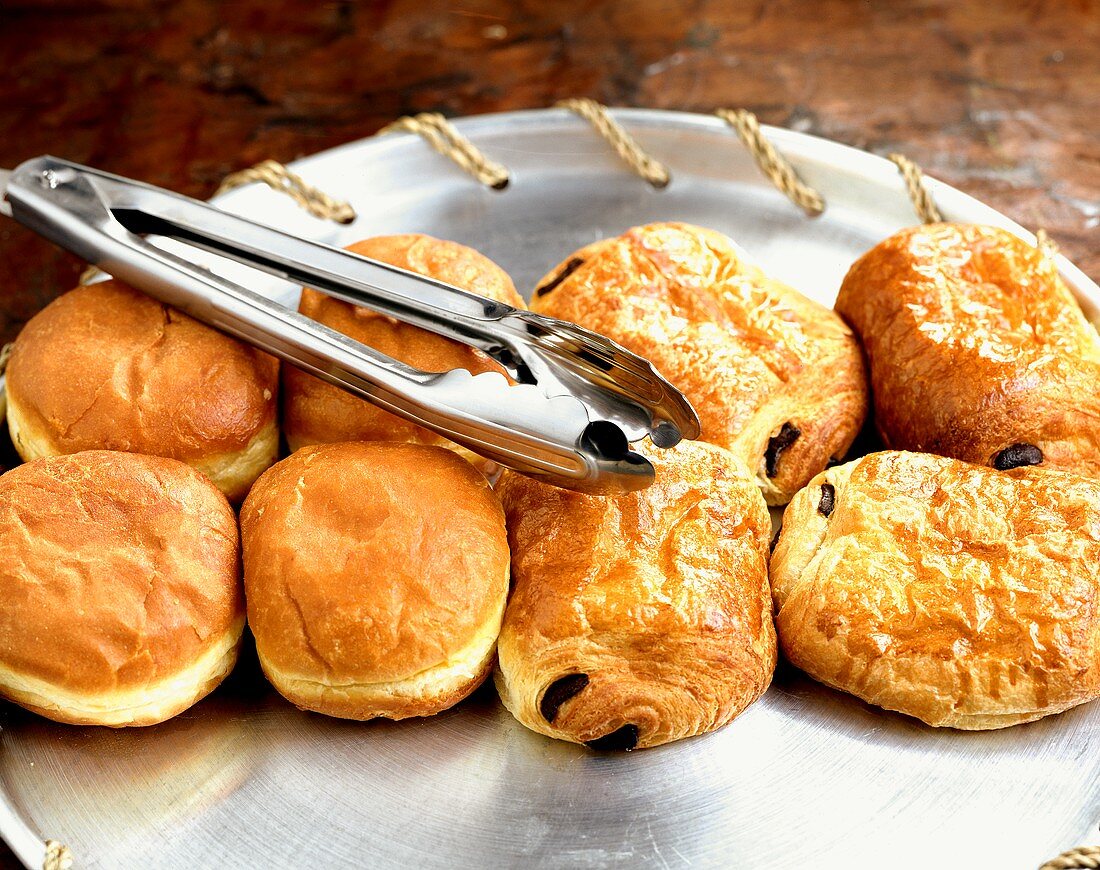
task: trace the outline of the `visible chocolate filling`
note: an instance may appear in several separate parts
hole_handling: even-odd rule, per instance
[[[821,494],[817,511],[825,517],[829,517],[833,511],[835,506],[835,490],[834,486],[828,483],[823,483],[821,487]]]
[[[548,686],[539,705],[540,713],[548,723],[552,723],[558,714],[561,705],[584,689],[590,683],[587,674],[574,674],[560,678]]]
[[[617,750],[630,751],[636,747],[639,735],[639,727],[629,723],[606,735],[586,742],[589,748],[600,751],[610,751]]]
[[[536,288],[535,295],[540,297],[549,293],[558,287],[558,286],[585,262],[582,258],[574,257],[569,260],[557,275],[548,282]]]
[[[1034,445],[1023,443],[1018,443],[1005,448],[994,456],[992,463],[994,468],[1001,470],[1007,470],[1019,467],[1037,465],[1041,464],[1045,460],[1042,451]]]
[[[778,472],[778,461],[781,453],[797,441],[801,434],[800,430],[789,422],[785,422],[782,426],[780,432],[769,440],[765,454],[766,473],[768,478],[774,478]]]

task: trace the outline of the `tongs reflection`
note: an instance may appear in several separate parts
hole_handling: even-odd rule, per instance
[[[239,338],[505,466],[556,485],[593,493],[616,493],[644,488],[654,479],[653,465],[628,445],[648,436],[658,448],[699,437],[699,419],[688,401],[644,359],[584,328],[489,300],[440,282],[322,244],[304,240],[165,190],[45,155],[26,162],[11,172],[0,171],[1,211],[104,271],[222,331]],[[172,239],[329,294],[480,349],[499,363],[516,383],[497,373],[425,372],[399,362],[156,245],[156,238]]]

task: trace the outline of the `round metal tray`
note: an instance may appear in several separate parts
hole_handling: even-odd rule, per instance
[[[232,678],[207,700],[162,726],[121,731],[59,726],[5,705],[0,714],[0,778],[9,806],[36,834],[69,844],[79,867],[601,867],[610,866],[1027,867],[1097,836],[1100,790],[1100,703],[1004,731],[975,733],[935,730],[821,687],[782,664],[766,697],[720,732],[643,752],[601,755],[528,732],[504,712],[490,684],[452,711],[423,721],[355,723],[299,712],[268,688],[249,649]],[[613,114],[673,173],[670,186],[656,191],[625,168],[586,123],[561,110],[512,113],[460,120],[457,127],[512,172],[505,191],[484,189],[413,135],[394,135],[349,144],[292,165],[308,181],[353,204],[360,217],[349,227],[315,220],[278,194],[255,184],[220,197],[221,206],[301,235],[341,245],[375,234],[420,231],[472,245],[508,269],[523,292],[574,248],[649,220],[686,220],[727,232],[773,275],[830,306],[847,267],[864,250],[915,219],[896,168],[881,158],[791,131],[767,129],[766,134],[828,202],[824,215],[809,220],[763,178],[732,132],[717,117],[627,109]],[[946,185],[930,182],[945,218],[996,224],[1032,238],[1004,216]],[[1100,290],[1064,259],[1059,264],[1093,322],[1100,320]],[[249,283],[295,305],[297,288],[246,272]],[[11,846],[28,865],[41,862],[41,844],[17,835]],[[239,267],[212,267],[240,281]]]

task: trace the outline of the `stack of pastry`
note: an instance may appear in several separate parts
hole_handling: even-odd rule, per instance
[[[300,708],[352,719],[430,716],[460,702],[492,674],[504,706],[530,730],[600,750],[645,748],[715,730],[732,721],[766,691],[780,650],[813,677],[878,705],[958,728],[999,727],[1057,712],[1100,695],[1100,343],[1048,262],[1021,242],[994,229],[946,225],[910,230],[883,243],[852,267],[833,312],[764,274],[727,237],[685,223],[642,226],[572,253],[533,290],[532,309],[586,326],[649,358],[692,401],[702,420],[702,439],[665,450],[642,446],[658,473],[650,489],[617,497],[582,496],[505,471],[493,489],[481,458],[289,366],[283,369],[282,420],[291,455],[277,463],[275,362],[113,281],[71,292],[33,319],[17,342],[9,373],[11,434],[26,464],[0,479],[0,694],[61,721],[123,725],[158,722],[202,698],[233,666],[246,611],[261,665],[275,689]],[[501,370],[479,351],[307,289],[301,312],[420,369]],[[363,240],[351,250],[512,305],[523,304],[504,270],[468,247],[415,234]],[[841,464],[864,422],[873,392],[876,427],[890,450]],[[788,505],[771,556],[769,505]],[[44,655],[36,640],[41,630],[66,638]]]
[[[1100,696],[1100,393],[1100,342],[1048,257],[1005,231],[969,225],[941,224],[902,231],[869,251],[848,272],[836,305],[861,337],[869,361],[877,428],[889,450],[819,474],[789,505],[771,566],[779,635],[784,654],[813,677],[880,706],[910,714],[931,724],[973,729],[1003,727],[1067,709]]]
[[[277,454],[277,362],[117,282],[108,281],[64,294],[31,320],[16,340],[7,369],[7,419],[13,443],[25,463],[0,478],[0,694],[57,721],[117,726],[154,724],[183,711],[216,687],[233,668],[244,626],[237,521],[228,499],[239,501]]]

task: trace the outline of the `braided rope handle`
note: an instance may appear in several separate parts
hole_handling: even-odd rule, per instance
[[[923,172],[916,163],[904,155],[895,152],[888,155],[888,159],[896,165],[904,180],[909,197],[920,220],[925,224],[941,222],[943,218],[941,213],[925,183]]]
[[[55,839],[45,841],[45,854],[41,870],[69,870],[73,862],[73,857],[69,848]]]
[[[467,138],[460,133],[444,116],[438,113],[421,113],[414,116],[405,116],[387,125],[378,131],[377,135],[384,135],[396,132],[409,132],[420,136],[436,151],[452,160],[463,170],[485,185],[498,190],[505,188],[509,182],[509,172],[504,166],[491,160]]]
[[[347,224],[355,220],[356,214],[350,203],[337,200],[305,181],[282,164],[274,160],[265,160],[252,167],[229,174],[222,181],[215,193],[216,196],[245,185],[258,182],[290,197],[300,206],[310,214],[321,219]]]
[[[1058,244],[1048,233],[1044,228],[1039,228],[1036,232],[1036,246],[1041,253],[1053,264],[1060,252]]]
[[[1040,870],[1100,870],[1100,846],[1085,846],[1066,851],[1041,865]]]
[[[763,174],[789,199],[811,217],[815,217],[823,213],[826,204],[822,195],[803,181],[797,174],[793,167],[764,136],[758,119],[754,113],[744,109],[720,108],[714,113],[727,123],[737,134],[752,156]]]
[[[607,108],[594,100],[586,98],[571,98],[555,102],[555,107],[570,111],[589,122],[597,133],[610,144],[622,161],[640,176],[656,188],[662,188],[668,185],[671,179],[670,171],[660,162],[646,153],[635,139],[617,122],[612,118]]]

